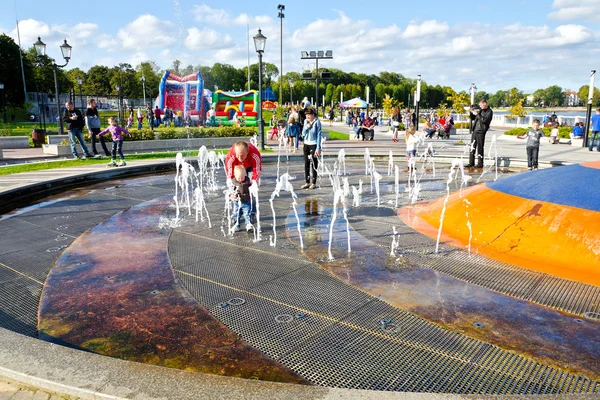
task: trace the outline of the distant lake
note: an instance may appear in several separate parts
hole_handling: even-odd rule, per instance
[[[583,111],[557,111],[555,112],[557,116],[574,117],[585,117],[587,112]],[[542,117],[546,115],[546,112],[537,112],[533,111],[535,112],[530,112],[526,115],[529,116],[531,115],[535,116],[542,116]],[[507,115],[511,113],[507,111],[494,111],[494,115]],[[552,112],[552,111],[548,112],[551,116]]]

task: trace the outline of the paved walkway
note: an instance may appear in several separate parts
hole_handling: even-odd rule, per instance
[[[54,394],[33,388],[23,386],[17,383],[5,380],[0,378],[0,400],[73,400],[77,399],[76,397]]]

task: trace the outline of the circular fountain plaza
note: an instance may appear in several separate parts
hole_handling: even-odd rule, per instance
[[[550,206],[554,217],[563,215],[573,227],[578,221],[598,221],[598,206],[569,207],[567,200],[543,199],[544,188],[533,183],[552,180],[557,170],[567,174],[569,167],[523,173],[517,170],[462,171],[447,164],[418,163],[413,171],[407,168],[404,156],[390,164],[387,157],[326,158],[317,190],[299,190],[303,182],[303,160],[271,157],[265,164],[258,194],[259,200],[254,230],[231,233],[223,167],[188,158],[178,170],[141,176],[116,178],[62,192],[3,216],[0,222],[0,327],[67,347],[131,361],[196,372],[309,386],[391,391],[470,394],[521,394],[598,393],[600,389],[600,286],[597,254],[571,244],[568,251],[558,241],[569,239],[557,220],[541,222]],[[552,263],[560,254],[569,266]],[[559,236],[555,242],[546,231],[554,229]],[[442,230],[438,230],[440,216],[445,219]],[[587,232],[597,241],[598,231]],[[595,174],[598,167],[587,166]]]

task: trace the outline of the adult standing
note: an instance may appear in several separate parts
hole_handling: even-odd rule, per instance
[[[148,124],[148,127],[153,130],[154,126],[154,122],[153,120],[154,114],[151,108],[150,104],[148,104],[146,108],[146,116]]]
[[[100,131],[101,124],[98,111],[97,112],[96,103],[94,99],[90,99],[88,102],[88,107],[85,113],[85,122],[88,128],[88,132],[91,138],[91,142],[92,150],[94,158],[98,158],[102,157],[98,153],[96,146],[96,141],[98,137],[104,153],[107,157],[111,156],[103,137],[98,135]]]
[[[260,175],[262,171],[262,157],[259,150],[253,145],[244,141],[237,141],[230,149],[225,160],[225,169],[228,180],[234,179],[234,168],[238,165],[242,165],[246,168],[247,174],[252,180],[259,182]]]
[[[600,139],[600,108],[596,108],[596,114],[591,117],[591,128],[592,132],[591,137],[589,143],[589,151],[593,151],[594,143],[597,137],[598,138]],[[597,151],[600,151],[600,141],[597,146]],[[588,135],[588,132],[584,132],[585,135]]]
[[[160,124],[161,120],[161,110],[157,107],[159,106],[155,106],[154,113],[155,125],[157,128]]]
[[[487,101],[485,99],[480,102],[479,107],[473,107],[470,111],[470,118],[473,122],[473,130],[471,140],[471,147],[469,163],[466,167],[469,168],[477,167],[475,168],[483,168],[484,152],[485,136],[490,126],[493,117],[493,113],[492,109],[488,107]]]
[[[316,186],[317,178],[318,158],[321,154],[322,138],[322,128],[321,123],[315,113],[314,108],[310,107],[305,110],[306,119],[304,123],[302,134],[304,139],[304,144],[303,151],[305,163],[305,185],[302,186],[302,189],[314,189]]]
[[[66,108],[63,116],[63,120],[66,124],[66,130],[67,128],[73,158],[78,159],[80,158],[77,153],[76,144],[76,138],[79,143],[84,154],[80,159],[86,159],[86,157],[92,157],[85,143],[82,130],[84,126],[84,119],[82,114],[79,109],[75,108],[71,101],[66,101]]]
[[[215,127],[215,118],[216,114],[213,106],[211,106],[210,111],[209,109],[208,114],[209,126],[213,127],[214,125]]]
[[[287,127],[286,134],[288,138],[289,150],[294,153],[297,151],[299,142],[300,129],[298,125],[299,119],[299,115],[296,110],[296,106],[292,106],[289,113],[287,123]]]

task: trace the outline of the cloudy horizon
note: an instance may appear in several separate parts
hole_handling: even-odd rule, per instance
[[[368,8],[351,2],[331,1],[329,7],[313,12],[291,4],[287,5],[283,22],[283,72],[300,72],[309,64],[299,56],[301,50],[333,50],[334,60],[323,60],[320,65],[349,72],[377,74],[383,71],[397,72],[412,79],[419,73],[428,84],[450,86],[457,90],[467,90],[472,81],[482,90],[489,92],[516,87],[527,93],[556,84],[567,90],[576,90],[589,83],[589,71],[600,66],[600,50],[597,44],[600,37],[600,0],[559,0],[549,1],[508,0],[502,4],[490,5],[469,1],[461,5],[449,5],[440,1],[430,1],[426,8],[382,2],[379,9]],[[260,27],[267,40],[264,60],[279,66],[280,22],[277,16],[277,3],[259,4],[253,11],[247,2],[237,1],[224,2],[148,1],[141,7],[107,0],[101,6],[83,5],[87,12],[81,12],[81,7],[54,10],[51,5],[40,5],[32,0],[23,0],[16,5],[22,46],[26,49],[40,36],[48,46],[48,55],[59,58],[59,46],[65,37],[73,47],[73,57],[68,67],[86,70],[97,64],[112,66],[125,61],[135,66],[143,61],[153,60],[164,70],[177,58],[184,65],[213,65],[216,61],[240,68],[248,64],[247,25],[252,37]],[[0,20],[0,30],[17,40],[14,7],[8,7]],[[250,42],[250,63],[256,63],[254,45]]]

